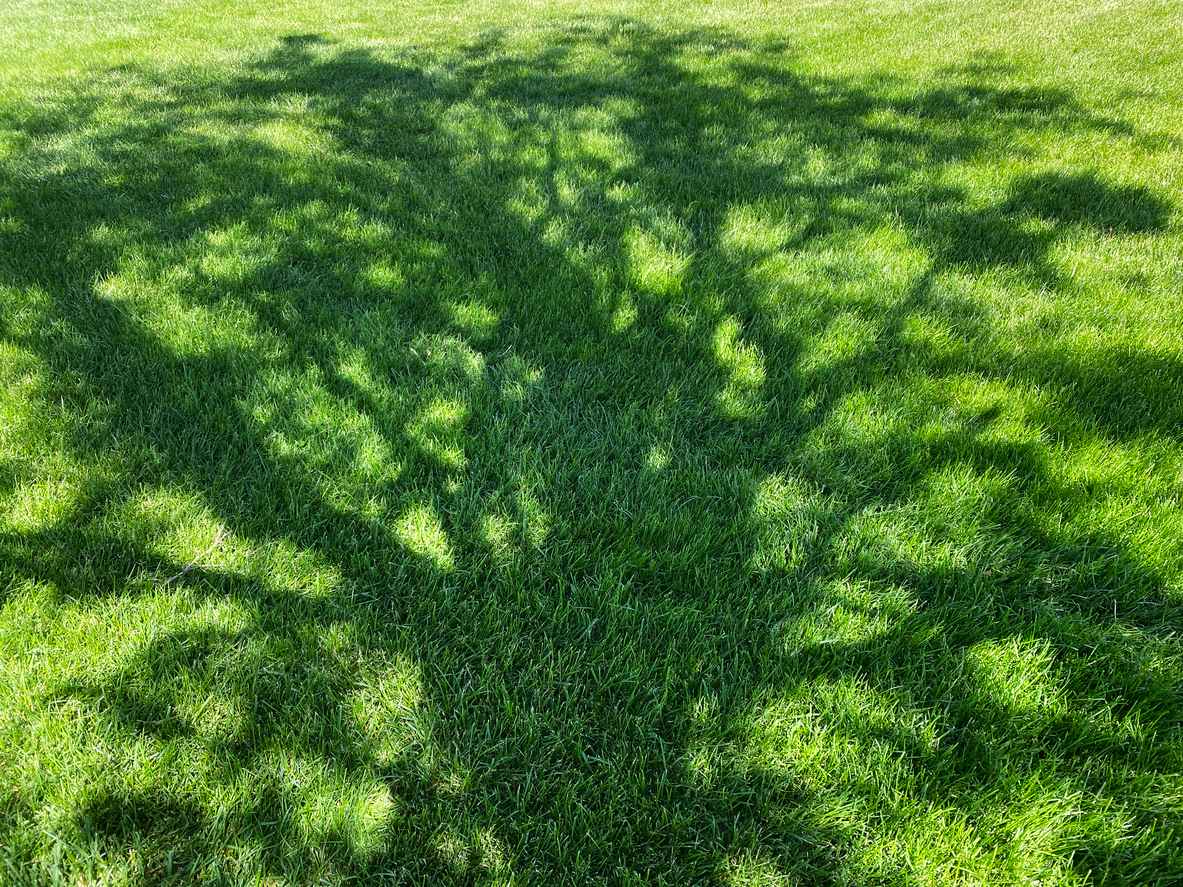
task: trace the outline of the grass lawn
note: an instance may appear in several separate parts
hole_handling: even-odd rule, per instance
[[[0,4],[0,884],[625,884],[1183,884],[1183,7],[1178,0],[982,0],[653,1],[30,0]]]

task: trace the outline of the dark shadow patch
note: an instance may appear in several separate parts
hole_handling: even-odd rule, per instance
[[[1031,215],[1052,223],[1084,227],[1107,233],[1130,234],[1150,233],[1164,230],[1169,220],[1172,205],[1144,186],[1116,185],[1106,182],[1093,172],[1072,173],[1048,172],[1039,175],[1024,177],[1011,186],[1010,195],[1003,208],[1006,212]]]

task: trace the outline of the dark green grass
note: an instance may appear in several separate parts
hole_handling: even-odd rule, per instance
[[[412,10],[306,32],[286,20],[192,20],[223,41],[151,55],[144,44],[96,44],[81,66],[10,84],[0,105],[0,869],[7,882],[546,883],[1173,883],[1183,879],[1183,354],[1179,66],[1160,62],[1170,26],[1138,6],[1143,54],[1117,44],[1108,64],[1137,63],[1142,93],[1096,92],[1097,63],[1059,75],[1025,55],[1039,30],[1025,17],[1002,48],[957,51],[947,5],[926,4],[891,22],[856,6],[770,12],[775,26],[671,14],[578,16],[566,9],[527,26],[528,8],[475,9],[470,29]],[[158,35],[187,33],[183,16]]]

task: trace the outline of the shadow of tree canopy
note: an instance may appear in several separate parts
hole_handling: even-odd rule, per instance
[[[1008,86],[1005,65],[949,70],[930,82],[828,78],[795,69],[790,45],[753,45],[721,31],[660,32],[629,20],[584,20],[524,47],[496,32],[461,50],[344,48],[314,35],[289,37],[263,58],[222,71],[109,70],[59,102],[3,111],[12,147],[0,162],[2,339],[23,356],[35,433],[80,469],[70,503],[50,520],[0,532],[0,575],[10,591],[37,582],[63,605],[102,609],[178,594],[195,610],[228,600],[241,619],[160,629],[108,668],[46,690],[45,705],[81,705],[90,725],[139,748],[174,747],[149,790],[99,785],[74,813],[75,832],[151,880],[236,880],[246,869],[297,878],[723,882],[739,867],[810,882],[913,883],[905,861],[867,849],[902,839],[908,808],[960,829],[981,863],[1022,878],[1029,862],[1007,847],[1023,814],[1047,804],[1048,869],[1131,883],[1168,875],[1183,828],[1167,801],[1180,768],[1179,597],[1177,548],[1153,563],[1096,514],[1092,490],[1063,466],[1087,446],[1181,445],[1183,368],[1173,355],[1069,340],[1055,325],[1084,290],[1053,258],[1065,237],[1136,237],[1168,229],[1172,208],[1160,195],[1086,171],[1034,170],[988,201],[949,171],[1024,151],[1024,136],[1064,132],[1135,142],[1143,135],[1083,108],[1068,92]],[[177,550],[166,541],[190,513],[227,532],[227,554]],[[1021,299],[1052,325],[1034,346],[997,328],[997,305]],[[1011,700],[1000,674],[1022,661],[1042,662],[1047,704]],[[211,794],[169,776],[169,766],[197,767]],[[36,816],[36,798],[9,815],[17,830]],[[236,869],[219,852],[229,844],[247,848]],[[0,471],[7,494],[30,466]]]

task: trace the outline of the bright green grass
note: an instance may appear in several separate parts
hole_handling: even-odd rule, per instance
[[[34,0],[0,6],[0,883],[313,883],[1148,884],[1183,882],[1183,57],[1183,7],[1176,1],[702,3],[364,3],[359,0]]]

